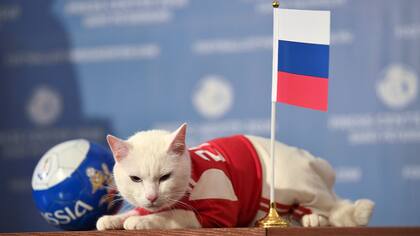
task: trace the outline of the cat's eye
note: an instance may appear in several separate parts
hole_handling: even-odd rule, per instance
[[[134,182],[142,182],[142,179],[140,177],[136,176],[130,176],[130,179]]]
[[[165,181],[170,178],[171,174],[172,173],[167,173],[169,174],[166,174],[160,177],[159,181],[161,182]]]

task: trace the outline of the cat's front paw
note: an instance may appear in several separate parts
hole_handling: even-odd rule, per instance
[[[328,221],[326,217],[319,215],[315,213],[311,213],[313,214],[304,215],[302,218],[302,225],[305,227],[321,227],[326,226],[328,225]]]
[[[98,230],[103,231],[103,230],[122,229],[123,227],[123,221],[121,218],[121,217],[109,215],[107,215],[99,218],[96,224],[97,231]]]
[[[123,224],[124,229],[128,230],[132,230],[149,229],[159,228],[159,222],[158,224],[157,220],[153,220],[153,217],[149,216],[129,216],[124,222],[124,226]]]

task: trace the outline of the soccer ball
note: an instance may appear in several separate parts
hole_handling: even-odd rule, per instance
[[[95,228],[96,221],[102,215],[115,213],[119,208],[121,202],[116,199],[116,193],[113,187],[113,179],[110,171],[114,164],[114,160],[110,151],[102,146],[82,139],[63,142],[53,147],[42,156],[35,169],[32,178],[33,199],[43,218],[49,223],[62,229],[69,230],[89,230]]]

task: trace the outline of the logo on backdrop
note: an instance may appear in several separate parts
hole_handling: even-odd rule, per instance
[[[217,75],[208,75],[201,79],[196,89],[193,94],[192,98],[192,102],[194,106],[199,113],[206,118],[211,119],[216,119],[221,117],[229,111],[232,106],[234,98],[234,93],[231,84],[225,79],[221,76]]]
[[[400,109],[404,108],[414,101],[417,97],[418,85],[418,79],[416,73],[412,70],[402,65],[395,64],[391,65],[385,69],[382,80],[378,81],[376,85],[376,92],[378,96],[383,103],[390,108],[395,109]]]
[[[38,125],[49,125],[55,122],[60,115],[63,109],[62,100],[61,96],[55,90],[50,87],[46,86],[36,87],[27,104],[26,108],[29,119],[33,122]]]

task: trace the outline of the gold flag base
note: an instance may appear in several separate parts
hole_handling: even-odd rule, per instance
[[[270,202],[270,207],[269,211],[265,217],[257,221],[255,225],[257,227],[270,228],[274,227],[285,228],[289,227],[289,223],[279,215],[276,209],[275,204],[273,201],[271,204]]]

